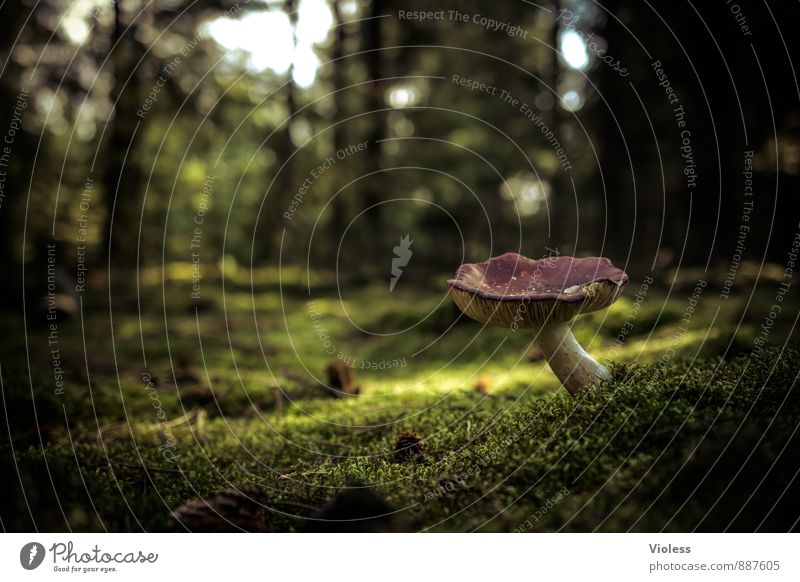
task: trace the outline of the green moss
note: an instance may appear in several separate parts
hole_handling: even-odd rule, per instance
[[[743,504],[738,497],[725,498],[705,523],[702,508],[719,491],[706,485],[695,498],[691,494],[737,426],[745,422],[749,427],[741,446],[756,450],[753,470],[763,470],[766,457],[790,443],[800,406],[794,385],[800,350],[773,348],[753,357],[698,359],[708,314],[697,315],[686,334],[676,335],[674,319],[653,319],[614,353],[604,323],[591,318],[576,324],[576,332],[600,358],[616,353],[612,380],[576,399],[564,393],[543,362],[527,362],[532,335],[460,322],[444,332],[457,316],[435,297],[409,295],[389,308],[377,289],[346,309],[359,311],[360,325],[379,336],[351,331],[334,294],[316,301],[326,332],[338,350],[361,361],[405,360],[404,366],[356,371],[362,395],[336,400],[320,385],[329,356],[310,320],[305,297],[260,298],[254,315],[248,289],[233,289],[213,300],[229,310],[195,314],[174,289],[167,316],[145,314],[142,327],[147,363],[144,367],[139,325],[127,319],[112,351],[107,340],[89,334],[89,379],[81,375],[82,345],[64,342],[65,359],[71,366],[64,396],[54,396],[48,369],[40,365],[32,375],[40,424],[49,431],[43,446],[31,435],[27,371],[3,368],[8,408],[27,420],[12,424],[15,458],[25,475],[52,475],[71,526],[76,529],[155,530],[169,528],[168,510],[184,501],[236,484],[257,483],[287,514],[273,516],[272,528],[285,532],[302,528],[303,518],[352,480],[374,484],[395,507],[403,508],[423,529],[437,531],[594,530],[723,528]],[[391,456],[392,441],[403,431],[412,431],[426,439],[425,454],[401,464]],[[217,399],[200,405],[190,397],[194,389],[211,387]],[[488,396],[474,389],[478,374],[488,374],[494,382]],[[395,333],[430,312],[432,324],[422,323],[411,333]],[[788,481],[788,470],[779,464],[774,489]],[[757,512],[750,508],[737,525],[748,528]],[[695,459],[689,471],[665,488],[689,459]],[[151,390],[141,376],[145,369],[159,381]],[[86,325],[103,329],[101,310]],[[669,308],[676,313],[682,309],[679,300]],[[668,347],[676,351],[663,362]],[[159,423],[159,409],[168,428]]]

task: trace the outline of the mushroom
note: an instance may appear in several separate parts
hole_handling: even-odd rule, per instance
[[[609,377],[609,372],[583,349],[573,335],[569,324],[577,315],[607,308],[619,297],[628,281],[627,273],[613,266],[609,259],[599,257],[579,258],[556,256],[536,260],[527,258],[516,253],[507,253],[480,263],[468,263],[460,266],[454,279],[448,281],[450,297],[463,313],[481,323],[496,325],[513,329],[527,328],[536,330],[536,339],[551,369],[571,394],[576,394],[585,388]]]

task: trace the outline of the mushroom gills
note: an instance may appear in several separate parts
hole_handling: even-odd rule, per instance
[[[567,323],[550,323],[538,329],[537,341],[551,369],[571,394],[576,394],[590,384],[596,384],[611,377],[608,370],[589,355],[577,341]]]

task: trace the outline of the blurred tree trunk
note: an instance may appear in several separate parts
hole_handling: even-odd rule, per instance
[[[336,113],[332,130],[332,136],[333,150],[337,151],[345,146],[344,125],[339,123],[345,116],[344,110],[345,104],[344,94],[345,80],[345,70],[344,55],[345,33],[342,18],[340,0],[332,0],[331,5],[333,17],[334,37],[331,49],[333,97]],[[335,257],[338,242],[346,227],[347,214],[346,193],[342,192],[331,201],[330,209],[331,215],[330,231],[332,256]],[[331,193],[332,197],[344,184],[344,180],[340,179],[334,183],[334,188]]]
[[[598,133],[602,138],[599,172],[603,181],[598,186],[599,205],[605,205],[598,213],[597,220],[605,226],[605,238],[599,241],[604,254],[622,264],[627,258],[648,268],[654,261],[658,241],[664,196],[660,182],[648,179],[651,164],[658,158],[650,125],[628,81],[637,87],[644,102],[649,103],[645,88],[652,87],[652,75],[647,60],[640,55],[626,28],[616,18],[608,18],[602,33],[608,44],[608,54],[619,55],[620,59],[631,72],[629,77],[624,78],[603,62],[597,64],[597,85],[604,99],[598,105]],[[612,0],[607,8],[616,14],[626,4]],[[665,107],[658,107],[658,115],[671,115]],[[654,123],[656,133],[663,130],[656,119]],[[632,167],[635,172],[636,189],[635,193]]]
[[[16,256],[15,237],[20,230],[18,226],[19,214],[18,209],[24,206],[26,191],[29,181],[33,156],[29,155],[27,134],[22,130],[17,132],[9,157],[9,165],[0,169],[5,174],[2,186],[2,199],[0,203],[0,263],[4,272],[21,257]],[[2,114],[0,121],[0,128],[6,128],[10,126],[20,89],[13,81],[8,79],[13,75],[5,74],[0,85],[0,110]],[[16,37],[2,33],[0,38],[12,40]]]
[[[22,233],[22,214],[26,201],[37,146],[32,135],[25,130],[27,123],[26,117],[34,115],[31,87],[26,87],[18,82],[24,72],[14,58],[12,51],[25,15],[25,10],[5,10],[0,21],[0,53],[5,55],[4,70],[0,80],[0,131],[7,132],[11,126],[16,107],[21,118],[12,145],[2,144],[11,149],[0,170],[4,171],[0,203],[0,271],[7,277],[19,277],[17,270],[23,258],[17,254],[16,240]],[[21,299],[22,285],[8,279],[1,293],[14,304]],[[24,96],[25,108],[17,107],[22,89],[28,90]]]
[[[609,67],[599,66],[596,77],[598,87],[605,99],[598,104],[598,135],[602,136],[597,184],[598,202],[597,223],[604,225],[603,232],[598,233],[598,252],[601,247],[605,255],[622,262],[631,250],[636,204],[633,198],[630,163],[627,156],[626,143],[633,143],[624,132],[632,130],[626,124],[627,116],[621,116],[621,105],[630,99],[636,99],[628,87],[622,87],[615,73]],[[615,42],[618,32],[615,20],[610,18],[604,33],[610,46],[621,47]],[[656,195],[654,190],[647,195]],[[660,201],[662,195],[659,191],[658,196]],[[637,231],[637,236],[643,234]]]
[[[252,256],[254,263],[269,262],[278,258],[283,230],[283,213],[297,186],[295,179],[296,158],[292,156],[295,151],[292,135],[298,109],[297,102],[297,90],[294,76],[294,54],[287,73],[286,83],[283,88],[283,98],[287,117],[282,130],[278,134],[274,145],[278,169],[285,163],[271,190],[265,194],[267,197],[262,208],[261,216],[257,220],[256,239]],[[283,9],[289,20],[291,27],[293,54],[297,46],[298,0],[284,0]],[[273,176],[266,182],[271,184]],[[268,241],[263,245],[258,241]]]
[[[563,254],[571,254],[574,250],[576,235],[572,218],[574,195],[569,177],[559,166],[552,177],[552,195],[548,201],[549,215],[549,229],[550,245]],[[562,120],[559,87],[560,72],[559,49],[560,24],[557,20],[562,5],[558,0],[554,0],[551,4],[552,13],[554,20],[551,29],[550,43],[553,47],[552,56],[550,61],[548,82],[553,92],[553,105],[549,113],[548,123],[558,141],[566,149],[561,128]]]
[[[132,23],[126,30],[126,19],[120,2],[114,2],[114,22],[111,37],[111,62],[113,69],[113,83],[110,94],[113,105],[113,117],[109,125],[105,151],[106,163],[102,178],[105,203],[107,212],[102,252],[116,264],[124,266],[135,266],[137,258],[137,241],[141,218],[142,189],[142,175],[138,145],[143,121],[137,114],[143,103],[139,72],[137,65],[141,52],[136,36],[136,25]]]
[[[366,51],[368,80],[365,111],[370,112],[368,117],[369,127],[367,136],[368,148],[365,153],[365,174],[379,171],[383,166],[382,152],[383,148],[382,140],[386,138],[386,113],[379,110],[385,107],[383,96],[384,87],[380,80],[383,76],[382,29],[380,16],[385,12],[385,0],[372,0],[367,20],[362,22],[362,50]],[[369,232],[375,241],[379,241],[382,231],[383,214],[381,206],[376,206],[382,199],[381,193],[383,178],[382,174],[375,174],[363,181],[364,195],[362,209],[371,208],[360,219],[369,226]]]

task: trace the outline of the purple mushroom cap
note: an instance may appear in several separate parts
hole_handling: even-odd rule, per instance
[[[483,262],[463,264],[458,270],[454,279],[448,281],[453,300],[464,313],[480,322],[509,327],[538,327],[548,322],[566,322],[579,314],[606,308],[618,298],[628,281],[627,273],[613,266],[609,259],[600,257],[576,258],[565,256],[548,257],[538,260],[530,259],[515,253],[507,253]]]

